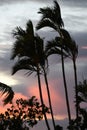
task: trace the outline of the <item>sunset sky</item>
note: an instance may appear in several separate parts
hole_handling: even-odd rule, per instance
[[[11,54],[12,45],[13,45],[15,40],[12,36],[12,30],[16,29],[15,28],[15,27],[20,26],[23,28],[25,28],[26,23],[29,19],[33,21],[34,26],[36,25],[40,18],[40,14],[36,13],[38,12],[40,7],[52,6],[53,4],[53,0],[16,0],[0,0],[0,82],[2,82],[6,84],[11,86],[15,92],[15,98],[26,97],[30,97],[34,95],[39,99],[39,95],[37,82],[37,78],[35,73],[29,77],[25,75],[24,75],[26,71],[21,71],[17,73],[13,76],[11,76],[11,73],[12,67],[15,62],[10,60]],[[71,0],[73,1],[65,0],[61,0],[61,2],[59,1],[61,8],[62,17],[64,21],[65,27],[70,33],[71,35],[78,45],[79,51],[78,60],[77,58],[77,63],[78,81],[80,81],[84,78],[87,78],[87,0],[82,0],[84,1],[78,0]],[[61,66],[61,60],[56,55],[56,59],[55,57],[51,57],[49,58],[49,62],[50,66],[48,75],[49,83],[49,87],[51,91],[51,95],[52,99],[54,113],[56,119],[60,119],[67,118],[67,115],[65,102],[65,98],[62,79]],[[74,115],[74,91],[73,68],[72,63],[70,60],[66,60],[66,74],[68,85],[69,94],[70,98],[69,98],[71,105],[71,109],[73,117]],[[55,36],[55,33],[52,29],[51,31],[48,28],[42,29],[36,33],[39,33],[42,38],[45,37],[45,41],[53,38],[53,33]],[[45,103],[47,104],[47,97],[44,83],[42,80],[42,83],[44,94]],[[2,104],[2,102],[0,99],[0,110],[1,112],[3,108]]]

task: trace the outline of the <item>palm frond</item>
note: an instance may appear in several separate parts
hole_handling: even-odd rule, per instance
[[[40,21],[39,21],[36,27],[37,31],[38,30],[45,27],[49,27],[55,29],[53,30],[57,30],[57,26],[51,21],[49,19],[45,19]]]
[[[68,43],[70,43],[72,39],[68,31],[64,29],[60,29],[60,31],[61,31],[64,38]]]
[[[61,55],[62,54],[61,51],[61,38],[59,37],[54,37],[56,38],[52,40],[47,42],[47,44],[45,48],[45,51],[46,55],[50,55],[51,54],[52,56],[52,52],[53,54],[57,54]],[[68,53],[67,55],[66,50],[64,46],[63,47],[63,54],[66,58],[68,55]],[[53,51],[54,51],[55,52],[53,52]]]
[[[25,75],[30,76],[33,72],[34,71],[30,70],[29,71],[25,73]]]
[[[16,38],[23,37],[25,34],[25,30],[24,30],[20,27],[16,27],[15,31],[14,29],[12,33],[14,35],[12,36]]]
[[[45,47],[45,51],[46,51],[52,48],[59,47],[60,49],[60,42],[58,41],[56,41],[56,37],[55,39],[50,40],[52,41],[47,41],[47,43]]]
[[[71,38],[71,42],[66,42],[65,40],[65,44],[64,42],[66,48],[67,48],[69,55],[70,58],[72,59],[76,59],[78,55],[78,46],[74,40],[72,39]]]
[[[25,57],[17,61],[15,65],[13,66],[12,71],[12,75],[13,75],[18,71],[24,69],[30,71],[28,70],[32,71],[36,71],[35,66],[35,65],[30,59],[26,59]]]
[[[33,24],[31,20],[29,20],[26,25],[26,32],[25,30],[26,34],[26,36],[27,34],[29,39],[34,39],[34,29]]]
[[[14,93],[11,87],[6,85],[6,84],[0,82],[0,90],[2,95],[5,95],[4,101],[3,99],[4,105],[5,105],[11,102],[14,96]]]
[[[51,48],[46,54],[47,58],[48,57],[54,54],[61,55],[61,50],[57,48]]]
[[[60,29],[62,33],[63,37],[62,42],[63,42],[63,46],[65,50],[69,56],[71,58],[75,58],[75,60],[78,54],[78,47],[76,43],[71,36],[68,31],[64,29]]]
[[[12,52],[10,60],[11,58],[11,60],[15,59],[16,56],[20,56],[19,57],[24,54],[23,47],[24,49],[24,44],[23,46],[22,41],[16,41],[14,44],[13,49],[12,47]]]
[[[53,14],[53,10],[49,7],[44,7],[46,8],[40,8],[39,12],[38,13],[42,14],[41,20],[44,20],[46,18],[52,19],[50,18],[54,15],[51,14]]]
[[[54,15],[56,19],[55,18],[55,22],[58,22],[56,23],[60,26],[58,27],[63,27],[64,25],[64,23],[61,16],[61,12],[60,7],[57,1],[55,0],[54,1],[54,10],[53,8]]]
[[[72,49],[72,54],[75,59],[77,58],[78,54],[78,46],[74,40],[72,38],[71,49],[72,47],[71,51]]]
[[[58,1],[54,1],[54,7],[53,8],[49,7],[44,8],[40,8],[40,11],[38,13],[42,14],[41,20],[39,21],[36,28],[37,30],[47,26],[48,23],[48,27],[50,27],[56,30],[58,29],[56,28],[59,28],[63,26],[64,26],[63,19],[62,21],[61,14],[60,7],[58,3],[56,2]]]

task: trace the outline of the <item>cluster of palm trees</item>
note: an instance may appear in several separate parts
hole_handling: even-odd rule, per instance
[[[69,121],[70,129],[72,129],[71,122],[72,118],[71,115],[69,99],[68,94],[66,78],[65,71],[65,64],[64,62],[65,58],[69,58],[71,59],[73,63],[75,83],[75,100],[76,98],[75,104],[76,110],[77,128],[75,129],[79,130],[78,123],[78,118],[79,114],[78,109],[78,91],[77,86],[78,88],[77,81],[77,74],[76,61],[78,54],[78,46],[77,46],[75,41],[72,38],[67,30],[65,30],[63,20],[61,16],[61,12],[60,7],[57,1],[55,0],[54,2],[54,6],[52,7],[40,8],[39,12],[42,16],[36,27],[36,30],[43,29],[41,28],[47,27],[52,28],[52,29],[59,34],[55,38],[50,41],[47,41],[46,46],[44,44],[44,39],[40,37],[37,33],[34,32],[34,29],[33,24],[31,20],[28,21],[26,25],[26,29],[25,30],[20,27],[18,27],[13,31],[13,35],[15,38],[15,42],[13,46],[11,58],[13,60],[15,60],[16,57],[16,62],[12,69],[12,75],[16,73],[18,71],[23,69],[27,70],[27,75],[29,76],[33,73],[35,72],[37,76],[38,84],[40,95],[41,103],[43,107],[44,118],[47,126],[48,130],[50,130],[50,126],[48,120],[47,121],[47,116],[45,112],[44,105],[43,94],[41,84],[41,75],[43,75],[46,86],[48,97],[49,106],[51,114],[53,126],[54,126],[54,130],[56,129],[56,126],[53,112],[51,98],[48,81],[47,74],[48,66],[49,68],[48,61],[48,57],[54,54],[58,54],[61,58],[62,71],[63,77],[64,86],[66,103],[68,117]],[[6,101],[5,99],[5,104],[8,103],[9,100],[12,100],[14,93],[10,90],[12,89],[6,89],[6,86],[3,90],[3,87],[0,87],[3,92],[3,94],[8,91],[7,96],[8,97]],[[12,95],[10,97],[10,91]]]

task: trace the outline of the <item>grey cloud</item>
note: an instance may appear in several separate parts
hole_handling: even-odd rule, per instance
[[[74,22],[76,19],[76,25],[78,25],[78,19],[80,20],[80,16],[74,15],[68,15],[68,12],[66,12],[66,16],[64,20],[65,20],[67,24],[66,25],[70,27],[69,29],[71,28],[71,30],[69,30],[73,38],[74,38],[79,46],[79,56],[87,56],[87,52],[81,49],[80,49],[82,45],[87,45],[87,35],[86,37],[87,31],[83,32],[84,31],[79,32],[79,27],[77,32],[74,31],[76,30],[72,31],[73,27],[71,25],[73,24],[72,20],[70,22],[72,23],[68,24],[67,21],[67,17],[69,21],[71,18],[71,16],[73,20],[74,18]],[[60,58],[57,57],[59,56],[55,56],[48,60],[50,60],[51,68],[50,66],[49,76],[48,74],[49,81],[52,81],[54,78],[55,84],[55,88],[58,92],[58,89],[63,98],[64,98],[64,93],[62,80],[60,83],[60,86],[58,86],[57,81],[61,79],[62,78],[61,69],[61,63]],[[36,83],[36,76],[35,78],[33,74],[33,76],[25,78],[27,77],[24,75],[25,71],[22,71],[17,73],[12,77],[18,81],[18,84],[13,86],[13,88],[15,91],[16,92],[21,92],[26,95],[29,95],[26,92],[28,86],[31,87],[33,86],[33,83]],[[2,72],[8,76],[9,78],[11,75],[11,71],[12,65],[15,63],[12,61],[10,61],[11,45],[7,44],[8,48],[7,47],[5,48],[1,47],[0,60],[0,72]],[[71,62],[66,62],[66,74],[68,83],[68,87],[70,99],[73,105],[74,90],[73,86],[74,86],[72,75],[73,68],[71,68]],[[46,29],[43,31],[38,31],[39,35],[45,39],[45,41],[48,40],[52,39],[56,34],[53,30],[50,31]],[[86,67],[87,62],[84,62],[83,60],[78,63],[78,75],[81,75],[81,73],[84,73],[87,78]],[[10,21],[11,22],[13,21],[12,25],[9,26],[9,28],[5,28],[7,31],[10,27],[12,29],[14,25],[17,24],[20,24],[21,22],[21,26],[24,23],[24,20],[22,16],[18,19],[18,15],[17,17],[16,15],[15,18]],[[80,7],[82,3],[82,7],[84,7],[84,1],[83,3],[80,1],[79,5],[71,2],[67,1],[68,4],[64,5],[66,6],[66,9],[70,4],[74,6],[71,7],[74,9],[74,7],[79,6]],[[6,38],[1,42],[6,42],[11,40],[9,39],[8,41],[8,31],[7,32],[3,32],[7,34],[2,37],[6,36]],[[82,77],[78,77],[78,80],[82,79],[80,78]],[[37,21],[34,21],[34,23],[35,25]],[[81,16],[82,20],[83,18],[83,16]],[[73,108],[75,106],[72,106],[72,110]],[[55,60],[58,58],[58,61]],[[40,0],[36,0],[39,1],[40,3]],[[19,21],[17,23],[17,20]],[[83,62],[83,64],[80,63]],[[8,1],[3,1],[6,2]],[[1,2],[3,2],[2,0]],[[3,56],[2,54],[3,52]],[[65,112],[64,110],[63,112]],[[82,11],[82,8],[81,9]],[[70,16],[70,19],[69,18]],[[23,23],[22,22],[23,20]]]
[[[2,53],[0,53],[0,70],[3,71],[8,72],[9,70],[9,68],[11,68],[10,53],[10,49],[9,51],[10,45],[8,49],[8,45],[6,50],[6,48],[2,48]]]
[[[61,3],[67,6],[70,6],[71,8],[74,7],[85,7],[86,9],[87,5],[87,1],[85,0],[81,1],[83,0],[71,0],[73,1],[67,0],[62,0],[62,2]]]
[[[75,38],[76,43],[78,46],[79,53],[78,51],[79,58],[81,56],[87,57],[87,49],[82,49],[82,46],[87,46],[87,30],[86,32],[84,31],[85,32],[72,33],[71,34],[73,38],[74,40]]]
[[[24,2],[28,2],[32,0],[29,0],[0,0],[0,6],[5,4],[14,3]],[[31,1],[34,2],[44,2],[42,3],[46,2],[49,2],[49,0],[43,0],[45,1],[41,0],[33,0]],[[51,0],[51,1],[52,1],[53,0]]]
[[[83,0],[71,0],[73,1],[65,0],[61,1],[57,0],[58,2],[63,4],[64,5],[74,7],[72,6],[77,7],[79,7],[84,6],[82,7],[87,7],[87,1],[85,0],[81,1]],[[20,2],[32,1],[30,0],[24,0],[26,1],[22,0],[0,0],[0,5],[4,5],[3,4],[15,2],[15,3]],[[51,1],[47,0],[42,1],[44,0],[31,0],[34,2],[38,2],[49,3],[53,3],[53,0],[49,0]]]

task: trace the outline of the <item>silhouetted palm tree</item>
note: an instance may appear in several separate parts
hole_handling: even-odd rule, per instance
[[[69,58],[71,58],[71,59],[73,62],[74,73],[75,85],[75,90],[76,104],[76,111],[77,125],[78,127],[78,116],[79,118],[78,111],[79,107],[78,104],[79,106],[78,101],[78,91],[77,78],[77,70],[76,61],[78,54],[78,47],[75,41],[73,40],[68,32],[69,31],[64,30],[66,29],[61,29],[64,39],[64,45],[63,43],[64,47],[64,48]]]
[[[41,67],[44,63],[43,56],[43,39],[42,39],[36,34],[35,36],[34,31],[34,30],[32,22],[29,20],[27,23],[26,30],[24,30],[20,27],[17,27],[16,31],[13,32],[13,36],[16,38],[15,43],[13,48],[12,53],[11,59],[15,59],[15,57],[18,57],[18,59],[16,63],[13,67],[13,71],[12,74],[14,74],[18,71],[22,69],[26,69],[28,72],[27,71],[28,76],[32,74],[34,72],[36,72],[38,79],[38,83],[40,95],[41,102],[43,107],[42,106],[43,110],[44,116],[48,130],[50,130],[50,129],[47,118],[46,113],[45,115],[44,103],[43,99],[41,86],[40,75],[42,72]]]
[[[36,27],[37,31],[38,30],[44,27],[48,27],[52,28],[56,31],[57,31],[61,38],[61,42],[60,40],[61,44],[61,54],[62,68],[63,77],[64,83],[65,92],[66,100],[67,110],[68,112],[69,124],[71,120],[70,108],[69,104],[68,95],[67,87],[65,73],[64,62],[63,47],[63,43],[62,45],[63,41],[62,43],[63,36],[61,30],[61,29],[64,25],[63,21],[61,17],[61,13],[59,5],[56,0],[55,2],[54,0],[54,7],[52,8],[48,7],[44,8],[40,8],[39,14],[40,12],[42,14],[42,18],[41,19],[38,23]]]
[[[3,102],[4,102],[4,106],[5,105],[9,103],[12,102],[13,96],[14,98],[14,93],[11,87],[5,84],[0,82],[0,89],[1,95],[5,95]]]
[[[63,54],[65,57],[69,57],[71,60],[72,58],[74,70],[75,85],[75,90],[76,104],[76,117],[78,120],[78,98],[77,83],[77,71],[76,64],[76,60],[78,53],[78,46],[77,46],[75,41],[73,40],[68,32],[69,31],[67,31],[64,29],[60,29],[62,33],[63,37],[62,40],[63,44],[62,42],[63,46]],[[46,52],[48,56],[54,54],[60,54],[61,56],[61,51],[60,53],[61,49],[61,37],[56,37],[54,40],[50,41],[49,40],[46,47],[46,51],[48,52]]]

